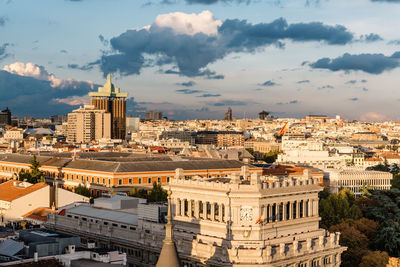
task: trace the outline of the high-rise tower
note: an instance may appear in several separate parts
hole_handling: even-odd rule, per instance
[[[89,95],[91,99],[91,105],[95,106],[98,109],[104,110],[107,112],[111,113],[111,139],[125,139],[126,131],[126,99],[129,93],[121,93],[119,88],[115,87],[114,86],[111,81],[111,76],[112,75],[108,74],[106,83],[103,87],[99,87],[97,92],[90,92]]]

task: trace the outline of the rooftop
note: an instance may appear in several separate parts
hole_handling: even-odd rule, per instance
[[[0,184],[0,200],[10,202],[14,200],[29,194],[35,191],[39,190],[48,186],[47,184],[43,183],[39,183],[31,185],[32,184],[16,181],[9,181],[4,183]]]

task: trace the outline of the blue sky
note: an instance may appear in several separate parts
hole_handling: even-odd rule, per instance
[[[350,119],[375,120],[391,119],[398,120],[400,116],[396,111],[399,103],[400,61],[400,41],[399,25],[400,1],[346,0],[280,0],[219,0],[86,0],[78,1],[56,0],[0,0],[0,97],[0,108],[10,107],[15,115],[33,115],[38,117],[66,113],[81,104],[87,102],[87,92],[104,83],[104,74],[111,72],[116,86],[130,94],[129,111],[155,109],[162,110],[168,117],[177,119],[220,118],[230,105],[236,117],[255,117],[260,110],[268,110],[280,117],[299,117],[312,113],[321,113],[333,116],[337,114]]]

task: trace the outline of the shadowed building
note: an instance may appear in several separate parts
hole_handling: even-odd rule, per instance
[[[229,107],[227,112],[225,114],[225,120],[230,121],[232,121],[232,109]]]
[[[127,93],[121,93],[119,88],[115,87],[114,86],[111,81],[111,76],[109,73],[107,76],[107,80],[104,86],[98,88],[98,92],[90,92],[89,95],[91,99],[91,105],[98,109],[104,110],[111,113],[111,139],[125,139],[126,135],[126,99],[128,95]]]
[[[11,125],[11,111],[7,108],[4,110],[0,111],[0,125]]]

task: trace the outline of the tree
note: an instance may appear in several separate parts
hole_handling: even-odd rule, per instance
[[[392,188],[395,188],[400,189],[400,174],[398,173],[394,175],[392,181]]]
[[[276,160],[278,156],[279,152],[280,151],[271,151],[267,153],[266,153],[263,158],[264,161],[268,163],[274,163]]]
[[[154,182],[153,184],[153,188],[150,193],[148,199],[149,202],[166,202],[168,194],[167,193],[164,189],[162,189],[161,183],[158,183]]]
[[[18,174],[17,177],[18,180],[23,181],[25,180],[30,183],[35,184],[41,182],[45,182],[45,180],[44,175],[42,171],[40,171],[41,164],[40,163],[37,159],[35,154],[30,162],[31,163],[29,172],[22,169]]]
[[[400,226],[398,222],[397,222],[390,221],[380,226],[373,241],[373,246],[378,249],[382,249],[386,251],[390,256],[395,257],[400,257]]]
[[[359,267],[377,267],[386,266],[389,261],[389,256],[386,252],[376,251],[372,251],[374,252],[369,252],[363,257],[361,262],[359,265]]]
[[[74,193],[75,192],[77,194],[90,198],[92,197],[91,191],[86,187],[81,185],[80,183],[77,188],[76,186]]]

